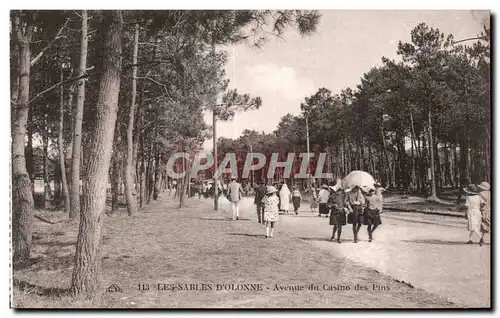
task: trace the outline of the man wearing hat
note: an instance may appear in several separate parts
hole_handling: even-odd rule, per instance
[[[233,176],[231,179],[231,182],[228,187],[228,198],[231,203],[231,207],[233,220],[239,220],[239,203],[242,198],[243,190],[241,186],[241,184],[236,182],[236,177]]]
[[[258,218],[258,223],[263,224],[265,224],[264,219],[264,207],[262,201],[266,194],[266,190],[265,181],[262,179],[259,183],[258,187],[255,188],[255,193],[254,204],[256,205]]]

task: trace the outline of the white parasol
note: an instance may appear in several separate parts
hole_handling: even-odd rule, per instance
[[[345,189],[351,189],[355,186],[359,186],[364,193],[369,192],[369,190],[374,189],[375,180],[370,174],[364,171],[355,170],[349,173],[342,181],[342,187]]]

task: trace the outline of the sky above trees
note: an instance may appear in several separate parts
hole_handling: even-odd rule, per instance
[[[228,86],[263,98],[262,106],[259,110],[236,114],[234,120],[218,124],[218,135],[230,138],[238,138],[244,129],[254,129],[260,131],[270,132],[275,129],[281,117],[288,113],[296,115],[300,113],[300,104],[306,97],[315,93],[319,87],[326,87],[335,94],[348,87],[354,88],[360,81],[360,77],[372,67],[382,65],[381,57],[397,58],[397,41],[410,41],[410,32],[418,23],[423,22],[447,34],[452,33],[456,40],[475,36],[483,30],[483,22],[490,16],[488,11],[338,11],[330,10],[321,12],[322,16],[317,33],[303,39],[296,31],[290,29],[285,32],[286,40],[272,39],[261,49],[251,48],[246,44],[224,47],[228,52],[227,75],[231,82]],[[211,150],[213,141],[207,140],[204,145],[205,150]],[[211,123],[211,114],[205,114],[206,123]]]

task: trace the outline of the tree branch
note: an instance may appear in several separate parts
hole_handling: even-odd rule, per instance
[[[457,41],[453,41],[452,43],[453,45],[458,43],[474,40],[487,40],[487,37],[485,36],[481,36],[483,37],[473,37],[464,39]]]
[[[39,60],[43,55],[46,50],[50,48],[55,41],[59,39],[62,32],[69,22],[69,19],[66,19],[66,20],[62,27],[61,27],[52,41],[49,42],[38,54],[30,63],[30,66],[34,66]]]
[[[135,64],[128,65],[122,69],[126,70],[130,68],[135,66],[139,66],[153,64],[152,66],[158,65],[164,63],[172,63],[172,59],[163,59],[161,60],[147,61]]]
[[[32,103],[33,102],[41,96],[60,86],[66,83],[71,82],[84,78],[88,78],[90,76],[87,74],[85,74],[80,76],[67,79],[59,82],[38,93],[32,98],[29,100],[28,104]]]
[[[163,86],[168,97],[169,95],[168,90],[166,85],[157,81],[152,78],[147,76],[142,76],[144,77],[136,77],[136,79],[145,79],[155,83],[161,86]]]

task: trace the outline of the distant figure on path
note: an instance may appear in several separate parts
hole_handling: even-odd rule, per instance
[[[283,183],[283,185],[279,193],[280,197],[280,209],[284,211],[286,215],[288,213],[290,209],[290,201],[291,193],[286,183]]]
[[[297,216],[298,214],[298,209],[300,208],[301,198],[302,200],[301,194],[297,186],[293,186],[292,197],[292,202],[294,207],[294,211]]]
[[[242,185],[236,182],[236,177],[232,177],[231,182],[228,187],[228,198],[231,203],[231,207],[233,220],[239,220],[239,203],[242,198],[243,191],[241,186]]]
[[[266,223],[266,238],[273,237],[275,227],[279,217],[279,211],[278,209],[279,199],[277,195],[277,189],[273,186],[269,186],[266,190],[266,195],[263,199],[262,202],[264,206],[264,219]]]
[[[479,194],[484,202],[481,209],[482,216],[481,229],[481,233],[482,235],[479,243],[481,246],[484,242],[484,235],[490,232],[491,222],[491,213],[490,190],[490,186],[488,182],[485,181],[477,186],[480,191]]]
[[[254,204],[256,205],[258,220],[259,225],[260,224],[264,224],[265,226],[264,217],[264,206],[262,202],[262,200],[266,195],[266,188],[264,180],[260,181],[258,187],[256,187],[255,191],[255,195]]]
[[[363,213],[363,207],[365,203],[365,199],[360,188],[357,186],[355,186],[351,189],[346,190],[347,194],[347,207],[349,211],[348,220],[347,218],[347,223],[353,225],[354,243],[358,243],[358,233],[360,229],[364,222]]]
[[[482,236],[480,232],[481,230],[482,217],[481,210],[481,205],[486,203],[479,194],[479,188],[473,184],[472,184],[462,190],[466,193],[467,221],[468,219],[467,226],[469,233],[469,239],[466,244],[472,244],[472,237],[475,233],[480,239],[480,245],[482,245]]]
[[[336,190],[332,187],[333,192],[330,198],[331,199],[330,218],[329,224],[333,226],[333,230],[331,240],[332,242],[335,238],[335,234],[338,234],[337,238],[337,242],[341,244],[341,239],[342,227],[347,224],[346,220],[345,197],[343,191],[340,187]]]
[[[318,207],[318,203],[317,201],[318,199],[315,187],[313,186],[315,185],[311,185],[311,188],[309,189],[310,193],[310,206],[311,212],[315,212]]]

